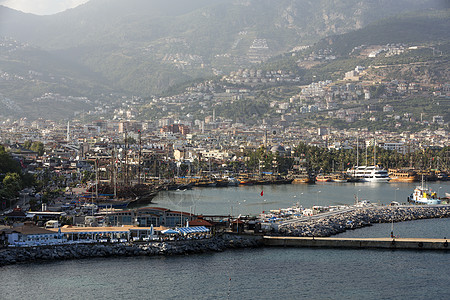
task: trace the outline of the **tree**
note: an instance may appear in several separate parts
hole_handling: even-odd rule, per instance
[[[21,190],[22,186],[22,182],[19,174],[17,173],[7,173],[4,178],[2,182],[3,183],[3,187],[1,193],[3,197],[11,199],[12,198],[16,197],[19,191]]]
[[[5,150],[4,146],[0,145],[0,174],[5,174],[9,172],[14,173],[19,173],[20,171],[20,167],[19,163],[12,158],[10,154]]]
[[[42,156],[44,153],[44,146],[42,142],[33,142],[30,148],[30,150],[31,150],[38,153],[39,156]]]
[[[32,141],[31,140],[27,140],[26,142],[25,140],[23,147],[27,149],[31,149],[32,143]]]

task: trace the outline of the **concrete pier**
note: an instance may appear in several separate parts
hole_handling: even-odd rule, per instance
[[[332,248],[351,248],[366,249],[370,248],[381,249],[402,249],[425,250],[442,250],[446,251],[450,250],[448,241],[445,239],[415,238],[344,238],[322,237],[280,237],[264,236],[263,241],[265,246],[292,247],[309,247]]]

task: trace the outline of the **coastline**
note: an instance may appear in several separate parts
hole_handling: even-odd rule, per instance
[[[244,235],[226,233],[207,239],[197,240],[154,242],[144,243],[121,243],[99,244],[79,244],[44,246],[16,248],[5,248],[0,250],[0,267],[17,263],[88,258],[103,257],[138,256],[164,256],[197,254],[209,252],[220,252],[230,249],[264,247],[262,235],[244,234]],[[389,206],[360,208],[353,211],[305,222],[293,223],[283,228],[277,233],[272,233],[273,236],[320,237],[329,237],[346,231],[369,226],[376,223],[400,222],[423,219],[450,218],[450,206],[409,206],[393,207]]]

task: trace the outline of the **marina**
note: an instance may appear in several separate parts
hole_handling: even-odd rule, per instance
[[[349,299],[387,299],[396,298],[403,299],[446,298],[448,287],[445,280],[433,280],[437,277],[444,278],[450,276],[450,272],[446,264],[448,252],[438,251],[397,251],[378,249],[301,248],[289,247],[266,247],[197,255],[165,256],[114,257],[19,264],[2,267],[0,278],[4,284],[2,288],[2,297],[12,300],[20,289],[21,299],[46,299],[64,294],[68,298],[118,298],[128,297],[172,299],[182,297],[201,299],[221,298],[228,299],[245,299],[282,297],[288,299],[303,297],[316,298],[318,289],[322,299],[344,298]],[[450,227],[450,219],[431,219],[399,223],[395,225],[404,237],[420,236],[434,238],[442,238]],[[390,224],[377,224],[373,226],[347,232],[340,235],[366,237],[387,236],[390,229]],[[348,285],[348,278],[353,278],[356,274],[362,283]],[[427,283],[423,285],[414,284],[417,282]]]
[[[304,208],[310,208],[317,205],[322,206],[351,205],[355,204],[355,197],[361,200],[369,200],[372,204],[388,205],[393,201],[406,204],[408,198],[416,186],[416,183],[394,182],[373,183],[353,182],[342,183],[334,182],[322,182],[324,183],[308,184],[264,185],[265,186],[252,185],[229,187],[225,190],[218,188],[194,188],[190,190],[166,191],[160,192],[147,207],[165,207],[169,209],[190,211],[196,214],[211,215],[215,214],[222,215],[229,215],[232,210],[234,215],[257,215],[264,211],[290,207],[297,203]],[[450,181],[435,181],[424,184],[438,193],[437,197],[445,197],[445,193],[450,191]],[[263,196],[260,195],[263,190]]]
[[[25,251],[19,257],[25,259],[39,248],[39,261],[1,267],[0,279],[6,282],[3,293],[8,300],[29,276],[32,283],[22,294],[22,298],[32,298],[29,289],[45,288],[41,299],[63,292],[69,297],[116,297],[127,294],[145,298],[151,289],[152,296],[159,298],[192,297],[198,299],[206,299],[220,297],[233,299],[275,296],[293,298],[299,295],[315,295],[317,288],[328,298],[342,297],[353,298],[379,298],[378,285],[390,286],[394,273],[396,282],[409,282],[416,279],[403,275],[402,268],[417,268],[445,275],[448,270],[443,268],[442,259],[446,259],[447,251],[429,252],[428,239],[438,239],[432,245],[439,244],[442,249],[450,228],[449,218],[408,221],[409,211],[433,210],[434,205],[418,206],[389,206],[390,202],[406,197],[415,186],[409,183],[343,183],[328,182],[312,185],[271,185],[259,186],[255,185],[228,187],[225,194],[221,188],[194,188],[190,190],[165,191],[160,192],[149,207],[161,206],[209,215],[216,213],[239,215],[256,214],[293,207],[288,214],[292,217],[301,212],[300,207],[327,206],[348,207],[309,217],[294,218],[281,227],[284,236],[287,228],[299,230],[298,221],[314,235],[302,239],[303,245],[291,245],[284,241],[261,248],[255,240],[243,240],[236,236],[230,236],[225,239],[208,238],[179,241],[174,239],[148,241],[144,239],[131,243],[111,240],[105,243],[77,243],[61,246],[11,248],[11,251]],[[374,222],[371,227],[363,224],[370,219],[359,219],[357,212],[362,209],[371,209],[372,203],[377,205],[377,209],[391,211],[373,215],[387,218],[384,223]],[[363,288],[349,291],[337,278],[353,276],[356,272],[369,281]],[[339,228],[330,239],[324,238],[324,243],[314,229]],[[449,188],[449,182],[432,182],[429,187],[440,192],[443,197]],[[446,292],[447,288],[438,282],[431,293],[440,299]],[[401,211],[402,207],[406,207],[403,213],[395,217],[394,239],[390,238],[392,211]],[[402,290],[403,297],[422,295],[424,288]],[[44,272],[58,275],[37,279],[36,274]],[[399,290],[388,288],[381,293],[386,297]],[[125,237],[126,228],[110,228]],[[194,284],[203,291],[193,293],[193,289],[185,287]],[[80,237],[90,237],[87,230],[80,228]],[[307,283],[301,289],[292,283],[300,281]],[[332,220],[333,228],[323,223],[324,219]],[[414,251],[406,251],[402,238]],[[294,236],[277,238],[287,240],[299,240]],[[100,229],[91,229],[92,235],[101,234]],[[64,284],[56,289],[53,284],[55,280]],[[96,270],[110,274],[106,277],[98,275]],[[320,277],[321,283],[317,284],[310,279]],[[345,233],[338,227],[342,226],[349,226]],[[64,260],[65,258],[86,258],[90,259]],[[364,275],[368,269],[376,270],[370,274]],[[5,280],[19,276],[22,280]],[[250,276],[248,270],[259,270]],[[324,277],[323,269],[332,275]],[[192,274],[196,274],[196,282],[192,282]],[[355,205],[355,196],[360,202]],[[347,223],[350,217],[354,222]],[[421,237],[428,240],[415,240]],[[392,263],[385,264],[386,259]]]

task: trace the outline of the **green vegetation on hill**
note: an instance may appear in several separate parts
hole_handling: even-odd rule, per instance
[[[399,43],[410,44],[418,44],[441,41],[448,42],[450,35],[448,28],[450,28],[450,9],[437,11],[426,11],[419,13],[413,13],[391,17],[371,24],[366,27],[356,31],[336,36],[328,37],[317,43],[313,49],[319,49],[332,48],[335,54],[342,56],[348,55],[356,47],[363,45],[382,45]]]
[[[21,168],[18,162],[11,157],[10,153],[6,151],[3,145],[0,145],[0,207],[5,204],[7,200],[11,205],[11,200],[16,197],[21,189],[26,185],[31,183],[32,178],[29,176],[21,173]]]
[[[42,49],[30,48],[0,54],[1,70],[22,77],[22,81],[0,81],[1,93],[25,108],[18,113],[8,109],[7,114],[24,114],[33,117],[51,115],[71,117],[74,111],[89,111],[95,104],[58,102],[53,104],[43,102],[31,103],[32,99],[47,93],[75,96],[85,96],[94,101],[106,94],[117,93],[147,97],[154,95],[170,95],[181,91],[190,84],[206,78],[214,78],[214,74],[225,74],[238,68],[256,68],[270,71],[277,70],[290,71],[301,77],[300,85],[327,79],[337,80],[357,65],[363,66],[419,62],[433,59],[431,50],[423,49],[389,58],[366,59],[358,57],[357,51],[349,55],[353,48],[365,44],[407,43],[420,45],[431,41],[443,54],[440,59],[448,60],[449,10],[429,10],[443,7],[441,0],[400,0],[396,1],[324,0],[313,1],[229,0],[214,1],[200,0],[189,1],[133,0],[126,3],[120,0],[93,0],[80,7],[52,16],[41,17],[22,14],[1,7],[0,34],[37,45]],[[249,60],[249,50],[255,39],[265,39],[268,45],[267,54],[276,56],[261,65],[251,64]],[[316,62],[307,68],[299,66],[310,53],[331,48],[338,59]],[[297,46],[318,42],[316,45],[304,51],[293,53],[286,52]],[[263,115],[249,105],[249,113],[241,111],[239,118]],[[29,71],[42,73],[43,76],[30,78]],[[404,13],[416,9],[425,9],[419,13]],[[379,20],[403,12],[401,16]],[[155,112],[145,112],[146,115],[161,115]],[[234,114],[222,112],[225,117]]]

